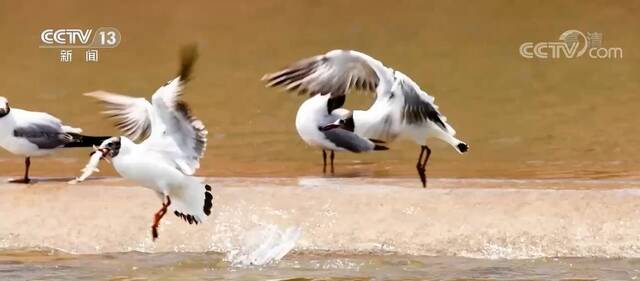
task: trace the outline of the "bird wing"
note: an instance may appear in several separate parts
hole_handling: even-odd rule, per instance
[[[373,150],[375,145],[370,141],[366,139],[361,137],[350,131],[340,128],[337,128],[326,131],[323,131],[324,135],[327,139],[338,147],[343,148],[349,151],[356,153],[364,152]]]
[[[402,109],[402,119],[405,123],[410,125],[417,124],[421,124],[425,122],[430,121],[434,123],[446,132],[456,134],[453,130],[446,122],[446,117],[441,114],[438,110],[438,106],[434,102],[435,98],[429,95],[420,89],[418,85],[405,75],[397,71],[397,84],[404,98],[404,103]]]
[[[110,118],[115,120],[115,126],[131,139],[140,141],[148,137],[151,131],[155,128],[151,125],[155,125],[153,109],[152,105],[144,98],[131,97],[104,91],[96,91],[83,94],[98,99],[105,105],[106,110],[101,113],[108,115]]]
[[[203,123],[193,115],[187,103],[180,99],[185,83],[190,80],[193,65],[197,57],[197,53],[195,47],[184,48],[181,57],[181,69],[178,77],[168,82],[157,90],[152,97],[152,103],[153,109],[161,122],[164,126],[164,130],[160,131],[152,131],[151,136],[143,143],[147,148],[156,150],[163,153],[168,157],[174,160],[180,170],[189,175],[193,174],[199,166],[199,161],[204,155],[206,147],[208,133]]]
[[[13,132],[14,137],[25,139],[31,143],[35,144],[39,149],[50,149],[60,147],[73,141],[73,138],[66,129],[69,127],[63,125],[59,119],[49,114],[40,112],[35,112],[17,109],[13,109],[13,113],[15,117],[16,123]]]
[[[266,75],[261,79],[266,82],[268,87],[282,87],[289,91],[296,91],[300,94],[308,93],[312,96],[316,94],[329,94],[333,97],[346,95],[352,89],[362,90],[375,93],[378,86],[381,80],[381,76],[386,74],[386,67],[376,60],[364,54],[355,51],[347,50],[334,50],[325,54],[303,59],[280,71]]]

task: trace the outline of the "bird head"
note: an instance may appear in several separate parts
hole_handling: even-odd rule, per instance
[[[355,123],[353,117],[351,113],[346,116],[342,118],[337,120],[334,122],[326,125],[319,128],[320,131],[328,131],[336,128],[340,128],[353,132],[355,128]]]
[[[120,152],[121,146],[121,137],[112,137],[102,142],[100,146],[96,148],[96,150],[91,154],[98,152],[102,153],[102,158],[109,157],[109,158],[113,158],[117,156]]]
[[[0,95],[0,118],[1,118],[9,114],[11,108],[10,107],[8,101],[5,97],[1,97]]]

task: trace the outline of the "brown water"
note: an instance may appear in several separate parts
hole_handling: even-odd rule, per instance
[[[102,89],[146,98],[176,73],[179,47],[192,42],[198,43],[201,55],[194,78],[183,96],[209,129],[209,147],[199,175],[226,177],[210,179],[217,189],[216,218],[198,228],[185,227],[173,217],[162,225],[162,239],[154,245],[148,238],[149,217],[159,204],[151,192],[120,181],[89,182],[79,186],[44,181],[30,187],[0,186],[0,279],[21,280],[101,279],[106,280],[264,279],[405,280],[622,280],[637,279],[640,255],[638,213],[639,145],[640,65],[638,27],[640,23],[640,1],[234,1],[168,1],[51,2],[29,1],[0,1],[0,92],[17,108],[47,111],[93,135],[117,134],[109,122],[95,112],[102,108],[81,93]],[[386,152],[359,155],[340,153],[337,158],[337,176],[358,178],[295,178],[302,176],[320,176],[321,153],[304,145],[294,130],[295,111],[304,98],[265,89],[259,77],[298,59],[337,48],[360,50],[409,75],[433,96],[463,140],[471,144],[471,151],[463,157],[436,140],[428,174],[433,177],[428,190],[419,189],[414,166],[419,149],[412,142],[398,141]],[[40,33],[47,28],[96,28],[109,25],[120,29],[124,40],[117,48],[100,50],[100,63],[85,64],[82,49],[75,52],[72,64],[59,63],[58,50],[38,48]],[[518,47],[524,42],[554,41],[567,29],[602,33],[604,47],[622,47],[625,57],[617,60],[572,59],[528,60],[519,56]],[[237,266],[227,253],[243,245],[242,235],[264,225],[282,228],[301,225],[302,235],[285,259],[263,266]],[[72,150],[33,161],[32,175],[65,177],[77,175],[88,159],[86,150]],[[22,174],[22,159],[0,150],[0,176]],[[351,109],[367,108],[372,97],[353,95],[346,104]],[[115,175],[105,164],[101,175]],[[542,181],[548,178],[583,179]],[[472,178],[463,180],[436,178]]]
[[[3,37],[0,76],[0,94],[8,97],[14,106],[50,112],[90,134],[116,134],[111,125],[95,112],[101,107],[80,93],[101,89],[147,97],[177,72],[177,52],[181,45],[197,41],[202,56],[196,67],[196,78],[186,91],[185,98],[209,128],[209,149],[199,173],[210,176],[295,176],[320,174],[321,153],[305,146],[296,134],[293,122],[297,108],[304,99],[265,88],[258,78],[295,60],[337,48],[361,50],[408,74],[433,96],[463,139],[471,144],[472,152],[462,157],[437,140],[429,174],[436,177],[532,178],[639,178],[640,157],[638,121],[640,117],[640,62],[638,52],[639,3],[634,1],[545,1],[541,2],[483,1],[398,1],[391,3],[364,1],[274,1],[194,2],[178,5],[171,1],[89,3],[82,1],[58,1],[51,3],[36,1],[1,1],[0,6],[0,33]],[[38,48],[40,32],[46,28],[96,28],[101,26],[115,26],[122,32],[123,42],[115,49],[101,50],[99,64],[85,64],[82,51],[71,64],[60,63],[58,50]],[[576,59],[528,60],[519,56],[518,49],[523,42],[555,41],[562,32],[571,28],[603,34],[603,46],[624,48],[623,59],[613,60]],[[360,155],[342,154],[338,156],[338,173],[343,176],[414,177],[418,148],[411,142],[399,141],[387,152]],[[34,162],[35,174],[66,176],[81,168],[86,151],[62,153],[52,160]],[[20,174],[21,160],[1,151],[2,174]],[[350,108],[365,108],[373,101],[368,96],[354,96],[347,101]]]
[[[30,252],[19,251],[6,253],[5,257],[0,258],[0,274],[10,280],[269,280],[455,280],[459,281],[466,280],[636,280],[639,276],[640,259],[554,258],[510,261],[504,260],[484,260],[450,257],[430,257],[387,255],[383,254],[376,256],[350,255],[329,256],[320,254],[312,255],[294,254],[276,264],[261,266],[232,267],[222,255],[214,253],[198,254],[150,254],[136,253],[76,256],[71,256],[53,251],[36,251]]]

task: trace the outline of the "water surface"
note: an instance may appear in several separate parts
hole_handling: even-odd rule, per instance
[[[96,113],[101,107],[81,93],[100,89],[147,97],[176,73],[179,46],[193,42],[199,43],[201,58],[196,67],[194,80],[185,91],[185,98],[210,130],[208,151],[199,173],[208,176],[296,176],[320,174],[321,153],[305,145],[297,136],[293,122],[297,108],[305,99],[265,88],[259,80],[264,73],[276,70],[295,60],[337,48],[355,49],[368,53],[410,76],[433,96],[461,138],[471,144],[471,152],[463,156],[438,141],[431,142],[434,150],[428,173],[435,177],[534,178],[638,178],[640,163],[639,133],[636,120],[640,119],[640,71],[637,29],[640,23],[638,2],[576,1],[515,2],[511,1],[399,1],[391,3],[364,1],[197,1],[178,5],[171,1],[155,1],[152,6],[145,2],[113,1],[98,3],[65,0],[47,4],[37,1],[0,1],[0,33],[4,37],[0,74],[0,95],[7,96],[13,106],[51,112],[70,124],[84,128],[87,134],[116,134],[111,125]],[[39,49],[39,35],[44,28],[95,28],[112,25],[122,31],[123,41],[115,50],[100,50],[100,63],[86,64],[80,51],[69,65],[58,62],[59,53],[53,49]],[[603,33],[603,46],[624,48],[624,57],[618,60],[569,59],[529,60],[519,57],[518,48],[523,42],[555,41],[567,29]],[[337,156],[339,176],[414,177],[419,148],[411,142],[399,141],[387,152],[354,155],[342,153]],[[86,151],[77,150],[57,155],[53,160],[34,160],[34,174],[64,176],[76,173],[86,159]],[[23,161],[2,151],[0,157],[2,175],[20,175]],[[371,97],[361,95],[348,98],[349,108],[366,108],[372,101]]]

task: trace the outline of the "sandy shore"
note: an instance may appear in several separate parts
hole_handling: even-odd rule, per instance
[[[73,253],[197,251],[226,252],[242,246],[246,233],[257,229],[299,227],[303,232],[294,249],[299,251],[366,252],[388,251],[405,254],[494,258],[524,258],[554,256],[640,257],[640,219],[640,182],[632,181],[510,180],[458,179],[432,179],[428,189],[419,188],[416,179],[309,178],[211,178],[206,180],[214,185],[214,211],[209,221],[201,225],[188,225],[172,215],[165,217],[160,229],[160,240],[151,242],[149,228],[153,214],[160,206],[160,202],[153,192],[119,179],[92,180],[78,185],[47,181],[28,186],[8,184],[0,184],[0,249],[19,248],[54,248]]]

